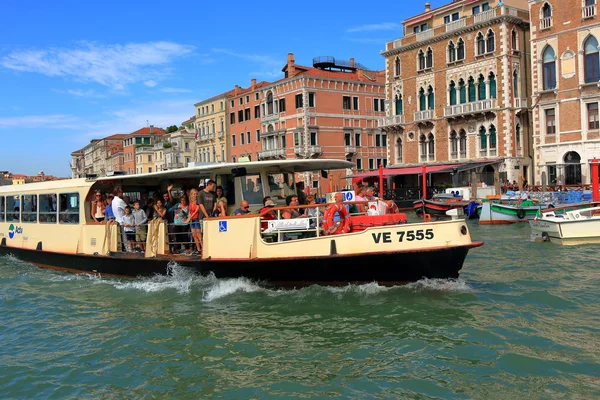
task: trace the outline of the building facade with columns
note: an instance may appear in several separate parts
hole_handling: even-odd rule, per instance
[[[386,59],[386,116],[380,120],[380,128],[388,134],[390,146],[390,162],[395,165],[452,163],[457,164],[479,163],[488,183],[493,183],[494,174],[499,173],[503,179],[515,180],[532,177],[530,97],[529,18],[527,0],[486,1],[456,0],[435,9],[426,4],[425,12],[403,21],[404,37],[387,43],[386,49],[382,54]]]
[[[258,154],[259,160],[295,158],[316,158],[345,159],[356,163],[356,171],[376,169],[380,163],[387,166],[387,136],[378,126],[377,119],[385,115],[385,77],[383,71],[370,71],[352,59],[346,61],[328,57],[314,57],[312,67],[296,64],[294,54],[289,53],[287,61],[282,70],[284,77],[261,88],[258,95],[260,100],[260,137],[262,149]],[[318,173],[303,177],[307,184],[316,189],[321,182]],[[343,175],[350,171],[338,172],[334,179],[334,187],[344,186]]]
[[[594,157],[600,158],[600,127],[598,110],[600,99],[600,18],[595,0],[529,0],[529,9],[531,17],[531,53],[533,69],[533,120],[535,128],[534,142],[536,170],[535,182],[539,184],[587,184],[591,183],[590,162]]]

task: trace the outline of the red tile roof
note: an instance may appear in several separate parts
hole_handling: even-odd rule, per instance
[[[167,133],[161,128],[153,127],[153,133],[150,132],[151,127],[145,127],[131,133],[131,135],[150,135],[148,134],[163,135]]]

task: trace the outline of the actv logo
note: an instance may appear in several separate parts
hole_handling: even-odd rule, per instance
[[[16,234],[22,234],[23,232],[23,228],[21,227],[16,226],[12,224],[9,226],[8,235],[10,239],[12,239],[14,238]]]

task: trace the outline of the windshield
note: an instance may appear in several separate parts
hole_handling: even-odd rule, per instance
[[[285,173],[268,173],[269,190],[269,194],[274,201],[280,200],[285,198],[290,195],[296,195],[296,190],[294,182],[294,178],[293,174]]]

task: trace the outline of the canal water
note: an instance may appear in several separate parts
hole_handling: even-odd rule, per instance
[[[425,280],[402,287],[386,288],[374,284],[329,288],[315,286],[296,290],[270,290],[244,279],[221,280],[199,276],[174,264],[171,275],[139,280],[123,280],[67,274],[39,269],[11,257],[0,258],[0,397],[5,398],[228,398],[232,399],[305,398],[420,398],[467,399],[548,398],[600,398],[600,256],[597,246],[563,247],[549,243],[530,242],[528,225],[481,227],[471,223],[472,238],[487,242],[469,254],[459,282]]]

